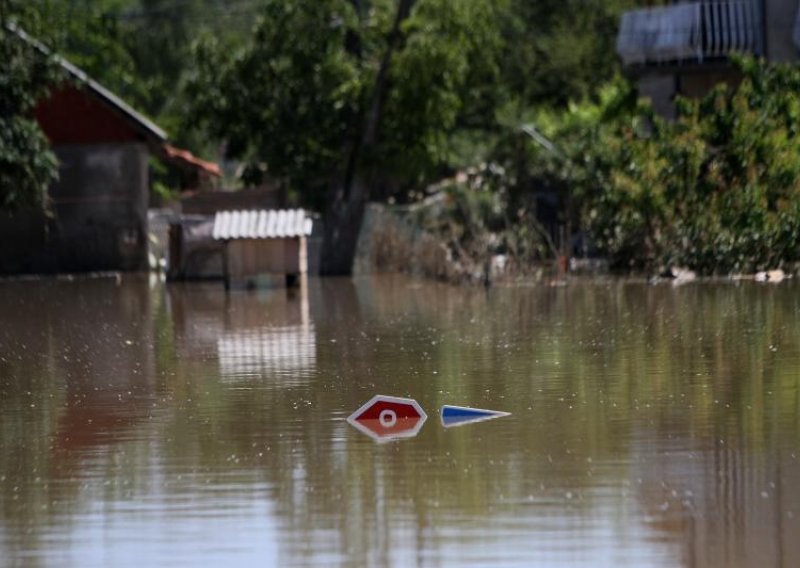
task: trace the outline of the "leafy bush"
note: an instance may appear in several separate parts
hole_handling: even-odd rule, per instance
[[[49,142],[33,117],[33,111],[36,103],[58,76],[57,69],[50,58],[46,57],[30,44],[23,41],[14,28],[5,18],[0,18],[0,60],[4,63],[0,67],[0,211],[10,211],[25,207],[34,207],[42,205],[48,187],[57,175],[57,161],[49,146]]]
[[[686,265],[707,274],[741,272],[779,266],[782,262],[798,260],[800,248],[800,70],[787,65],[770,65],[749,58],[736,61],[743,79],[735,89],[721,84],[700,101],[679,99],[676,121],[669,122],[657,116],[647,104],[631,99],[631,90],[619,82],[599,104],[574,107],[552,132],[568,159],[561,162],[542,156],[536,164],[543,172],[560,177],[582,200],[584,221],[596,247],[619,267],[649,269],[670,265]]]

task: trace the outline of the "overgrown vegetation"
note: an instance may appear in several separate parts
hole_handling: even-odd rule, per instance
[[[296,203],[327,212],[331,243],[345,253],[338,268],[346,271],[364,203],[370,198],[402,203],[424,202],[421,222],[447,239],[456,254],[477,258],[502,253],[522,265],[581,248],[610,257],[617,268],[651,270],[682,264],[709,273],[746,272],[797,260],[800,235],[798,126],[800,74],[794,68],[744,60],[738,62],[744,79],[736,89],[718,88],[701,101],[680,100],[677,121],[664,122],[639,100],[628,81],[614,77],[618,66],[613,46],[619,12],[648,0],[448,0],[75,0],[71,2],[0,0],[4,22],[16,21],[167,128],[173,140],[206,157],[226,155],[242,164],[241,184],[256,183],[265,176],[282,184]],[[46,90],[52,68],[34,61],[31,48],[12,43],[3,29],[0,150],[3,209],[37,203],[56,170],[54,159],[31,116],[35,102]],[[553,207],[556,226],[541,226],[542,206]]]
[[[47,187],[57,176],[57,162],[47,140],[32,115],[37,102],[59,78],[57,67],[50,58],[41,53],[32,46],[21,41],[14,28],[6,17],[13,6],[6,0],[0,0],[0,104],[0,211],[9,211],[40,206],[44,203]],[[35,22],[35,18],[31,15],[30,21]]]
[[[670,122],[658,117],[647,104],[636,100],[631,87],[620,81],[606,88],[600,104],[576,105],[565,113],[541,118],[568,159],[541,158],[537,161],[538,173],[570,186],[582,201],[584,224],[598,253],[608,255],[618,268],[655,270],[672,265],[684,265],[708,274],[729,274],[777,267],[800,256],[800,102],[800,71],[791,65],[770,65],[749,58],[736,61],[743,78],[738,88],[719,86],[700,101],[679,99],[677,120]]]

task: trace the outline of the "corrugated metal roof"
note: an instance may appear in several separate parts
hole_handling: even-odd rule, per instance
[[[312,221],[301,208],[292,210],[248,210],[217,212],[214,219],[213,238],[218,240],[239,239],[245,238],[252,239],[278,238],[307,236],[311,234],[312,228]]]

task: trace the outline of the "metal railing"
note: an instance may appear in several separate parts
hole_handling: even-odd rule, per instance
[[[764,50],[761,4],[760,0],[714,0],[690,2],[675,5],[634,10],[622,14],[617,42],[617,51],[625,65],[689,61],[701,62],[705,59],[725,57],[734,53],[749,53],[760,55]]]

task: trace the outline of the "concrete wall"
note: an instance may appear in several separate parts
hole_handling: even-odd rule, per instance
[[[742,78],[740,73],[732,67],[715,70],[707,69],[690,69],[678,75],[678,92],[684,96],[694,98],[700,98],[706,95],[718,84],[724,83],[733,88],[738,86]]]
[[[688,64],[682,67],[651,67],[638,78],[638,87],[640,95],[651,100],[656,112],[668,118],[674,118],[675,110],[673,99],[676,92],[689,97],[703,97],[714,85],[723,82],[735,87],[742,78],[731,66],[717,63],[707,64]],[[800,53],[792,38],[800,4],[799,0],[763,0],[766,59],[778,63],[799,61]]]
[[[260,188],[250,188],[233,191],[216,191],[200,192],[181,198],[181,213],[186,214],[213,215],[217,212],[222,211],[257,209],[277,209],[285,207],[285,199],[276,184]]]
[[[214,222],[213,217],[203,216],[181,216],[169,225],[169,250],[167,268],[167,276],[169,280],[184,280],[223,279],[225,270],[224,262],[225,242],[213,239],[212,235]]]
[[[673,101],[676,88],[676,77],[672,74],[660,74],[656,72],[642,76],[638,82],[639,95],[650,100],[655,111],[664,117],[671,118],[675,118],[675,107]]]
[[[800,2],[796,0],[764,0],[764,4],[766,35],[766,56],[769,61],[778,63],[798,61],[798,50],[793,41],[792,36]]]
[[[687,66],[681,69],[666,71],[661,71],[656,68],[652,72],[640,77],[637,84],[640,96],[650,100],[654,108],[660,115],[670,119],[675,118],[675,111],[674,98],[677,94],[692,98],[700,98],[704,96],[717,84],[724,83],[735,88],[741,80],[741,74],[731,66],[717,66],[716,68],[707,66]]]
[[[119,144],[62,146],[53,148],[60,162],[58,181],[49,189],[52,216],[47,217],[39,213],[30,212],[0,218],[0,273],[40,273],[146,269],[147,263],[148,150],[143,143],[117,143]]]

